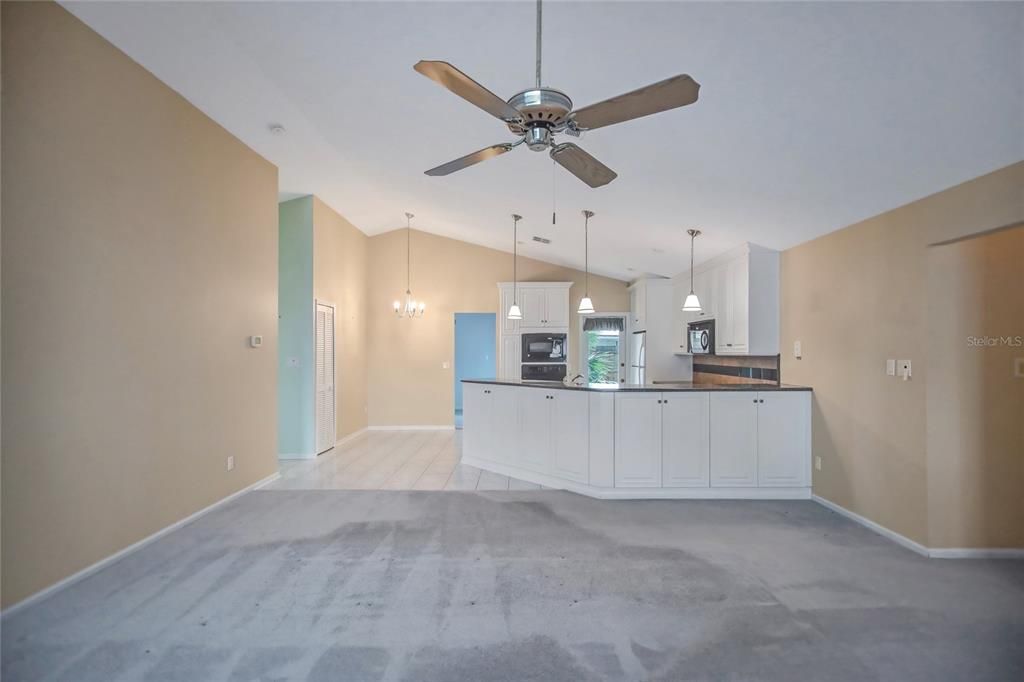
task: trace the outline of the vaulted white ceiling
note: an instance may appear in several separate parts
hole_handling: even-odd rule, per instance
[[[590,189],[560,169],[553,175],[559,222],[551,225],[553,170],[549,157],[523,148],[445,178],[426,177],[423,170],[491,144],[511,139],[501,123],[412,71],[418,59],[447,59],[504,98],[533,85],[535,3],[531,2],[390,3],[64,3],[67,8],[279,168],[282,196],[315,193],[369,235],[404,225],[403,211],[414,211],[416,228],[510,251],[512,211],[525,215],[520,234],[549,237],[549,246],[526,241],[524,254],[582,268],[582,208],[593,209],[591,267],[626,280],[647,273],[670,275],[685,269],[688,253],[687,227],[698,226],[707,234],[696,243],[698,262],[746,240],[780,250],[1024,158],[1024,3],[642,3],[554,2],[545,4],[544,82],[567,92],[579,107],[678,73],[688,73],[703,85],[696,105],[585,134],[578,143],[620,174],[606,188]],[[270,123],[283,124],[288,132],[275,137],[267,128]]]

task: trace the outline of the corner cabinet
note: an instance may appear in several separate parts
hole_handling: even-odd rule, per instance
[[[779,353],[779,253],[753,244],[746,244],[695,268],[693,276],[693,288],[703,307],[700,313],[683,313],[681,307],[690,286],[690,272],[686,271],[676,276],[673,281],[674,301],[674,318],[673,333],[676,352],[683,352],[686,347],[686,331],[688,323],[715,319],[716,354],[775,355]]]

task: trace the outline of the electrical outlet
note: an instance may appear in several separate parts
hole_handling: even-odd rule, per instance
[[[897,370],[898,374],[904,381],[908,380],[912,376],[911,365],[911,360],[897,360]]]
[[[234,460],[234,456],[228,456],[226,462],[226,467],[227,471],[233,471],[235,464]]]
[[[450,365],[449,361],[443,361],[442,364],[442,369],[444,369],[446,370],[450,368]]]
[[[822,465],[821,457],[816,455],[815,460],[815,469],[819,471],[821,471]]]

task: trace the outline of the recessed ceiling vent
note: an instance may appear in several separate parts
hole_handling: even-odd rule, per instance
[[[548,244],[552,243],[550,239],[538,236],[533,236],[532,239],[533,241],[544,244]]]

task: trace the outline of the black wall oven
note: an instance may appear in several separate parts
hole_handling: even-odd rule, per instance
[[[565,363],[567,359],[567,341],[566,334],[536,333],[526,333],[521,336],[522,350],[522,363]]]

